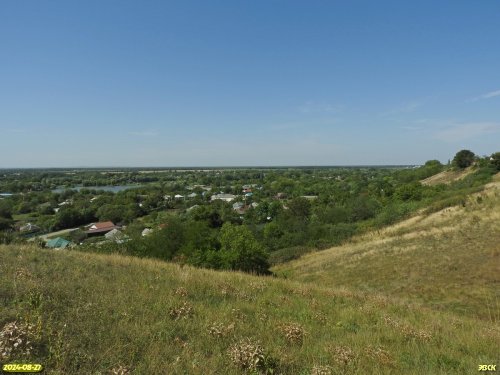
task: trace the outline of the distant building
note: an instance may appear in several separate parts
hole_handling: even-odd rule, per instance
[[[183,195],[177,194],[173,197],[176,199],[182,199],[185,197]]]
[[[234,211],[241,215],[245,213],[249,208],[251,206],[247,206],[242,202],[237,202],[232,205]]]
[[[189,212],[199,207],[200,207],[200,206],[196,204],[197,205],[194,205],[186,209],[187,212]]]
[[[104,222],[94,223],[90,225],[85,233],[90,236],[97,235],[103,235],[113,230],[113,229],[117,229],[120,228],[113,223],[114,222],[108,221]]]
[[[300,197],[307,199],[308,200],[314,200],[318,198],[318,196],[316,195],[304,195]]]
[[[199,195],[197,194],[193,192],[194,193],[190,193],[190,194],[186,196],[189,198],[195,198]]]
[[[40,227],[36,225],[31,223],[27,223],[19,228],[19,230],[20,232],[25,234],[32,233],[40,231]]]
[[[187,188],[188,190],[201,189],[206,191],[210,191],[212,187],[205,185],[195,184],[197,185],[189,186]]]
[[[280,192],[276,194],[274,198],[279,200],[283,200],[287,198],[287,195],[285,193],[281,192]]]
[[[237,202],[232,205],[232,206],[234,210],[236,210],[240,209],[244,207],[244,203],[242,202]]]
[[[238,197],[232,194],[219,193],[221,194],[216,194],[211,196],[211,201],[220,200],[227,201],[225,202],[230,202],[237,198]]]
[[[112,230],[105,234],[105,238],[111,241],[113,241],[117,243],[121,243],[126,242],[129,238],[122,232],[118,229],[116,228]]]
[[[60,249],[68,247],[73,244],[71,242],[60,237],[58,237],[47,241],[46,246],[46,247],[51,248],[55,248]]]

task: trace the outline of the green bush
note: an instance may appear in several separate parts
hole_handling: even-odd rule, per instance
[[[475,155],[472,151],[468,150],[462,150],[458,152],[457,153],[454,158],[452,164],[456,167],[462,169],[466,168],[472,165],[475,159]]]
[[[395,192],[395,196],[399,199],[403,201],[407,201],[411,200],[416,201],[420,200],[422,197],[422,193],[423,189],[422,185],[418,182],[416,182],[409,184],[405,184],[398,187]]]
[[[500,171],[500,152],[497,152],[493,154],[492,153],[490,161],[492,165],[495,169],[496,171]]]
[[[272,265],[283,263],[299,258],[303,255],[312,251],[315,251],[308,246],[293,246],[295,247],[290,247],[276,250],[270,253],[269,259],[269,263]]]
[[[442,209],[458,205],[462,205],[463,207],[466,203],[466,196],[464,195],[458,195],[450,197],[438,201],[433,203],[427,207],[424,211],[424,214],[428,214],[442,210]]]
[[[410,204],[401,204],[393,203],[383,208],[383,209],[380,213],[376,218],[376,225],[379,226],[389,225],[394,223],[402,219],[410,213],[412,209]]]

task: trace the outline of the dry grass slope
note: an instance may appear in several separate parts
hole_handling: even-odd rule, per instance
[[[195,269],[149,260],[62,251],[56,252],[29,247],[3,246],[0,250],[0,304],[2,313],[0,320],[0,348],[6,355],[1,361],[23,360],[38,361],[46,365],[46,374],[106,374],[110,373],[157,374],[211,374],[222,373],[237,374],[254,370],[260,373],[305,374],[376,373],[410,374],[469,373],[476,369],[478,363],[499,361],[495,345],[500,339],[498,327],[488,322],[437,312],[391,299],[379,294],[355,292],[346,289],[322,287],[279,279]],[[8,338],[14,335],[23,339],[23,344],[17,347]],[[17,327],[14,334],[6,332],[13,329],[13,321]]]
[[[383,230],[358,237],[348,244],[305,256],[295,261],[275,267],[275,271],[290,278],[333,287],[349,286],[367,292],[380,292],[409,301],[418,302],[424,306],[496,322],[500,322],[500,183],[497,178],[495,182],[489,184],[485,191],[469,197],[464,207],[453,207],[428,215],[421,214]]]
[[[434,175],[427,178],[421,181],[422,184],[431,186],[441,184],[448,184],[462,179],[474,172],[474,167],[471,166],[463,170],[447,170]]]

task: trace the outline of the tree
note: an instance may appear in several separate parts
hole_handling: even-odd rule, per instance
[[[185,242],[185,229],[181,221],[176,218],[170,218],[163,229],[152,231],[154,232],[149,235],[138,241],[139,245],[137,252],[142,256],[159,258],[165,260],[171,260],[179,251]]]
[[[497,153],[492,154],[490,159],[492,164],[496,169],[498,171],[500,171],[500,152],[495,152]]]
[[[415,183],[401,185],[396,189],[395,196],[404,201],[411,201],[409,200],[417,201],[421,199],[422,197],[422,185],[418,182],[413,182]]]
[[[7,219],[12,219],[12,205],[5,200],[0,200],[0,217]]]
[[[311,204],[306,198],[300,197],[291,200],[288,205],[289,211],[293,216],[301,220],[307,220],[309,217],[311,209]]]
[[[263,233],[264,241],[268,248],[274,250],[280,247],[280,240],[285,232],[281,228],[279,224],[275,222],[270,222],[264,226]]]
[[[59,211],[55,216],[54,228],[58,229],[62,229],[69,228],[82,224],[81,216],[79,212],[75,209],[71,208],[64,208]]]
[[[442,166],[441,162],[438,160],[429,160],[425,162],[425,167],[437,167],[441,168]]]
[[[381,206],[379,202],[375,199],[362,195],[358,197],[352,202],[351,211],[351,221],[358,221],[365,220],[375,217]]]
[[[268,254],[259,242],[253,236],[250,230],[245,226],[233,225],[225,222],[221,230],[220,237],[221,247],[220,254],[225,268],[250,272],[254,272],[260,274],[265,274],[269,273],[269,269]]]
[[[12,225],[13,225],[13,221],[10,219],[2,217],[0,217],[0,231],[5,230],[11,229]]]
[[[468,150],[462,150],[458,152],[457,153],[454,158],[452,164],[457,167],[461,169],[467,168],[473,164],[475,158],[475,154],[472,151]]]

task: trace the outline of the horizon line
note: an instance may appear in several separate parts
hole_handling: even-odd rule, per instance
[[[268,168],[331,168],[354,167],[400,167],[419,166],[423,164],[350,164],[328,165],[323,165],[243,165],[239,166],[231,165],[209,166],[68,166],[48,167],[44,166],[30,167],[0,167],[0,170],[15,170],[54,169],[59,169],[63,170],[70,169],[76,170],[81,169],[145,169],[149,170],[166,169],[170,170],[187,169],[235,169],[250,168],[252,169],[259,168],[263,169]]]

